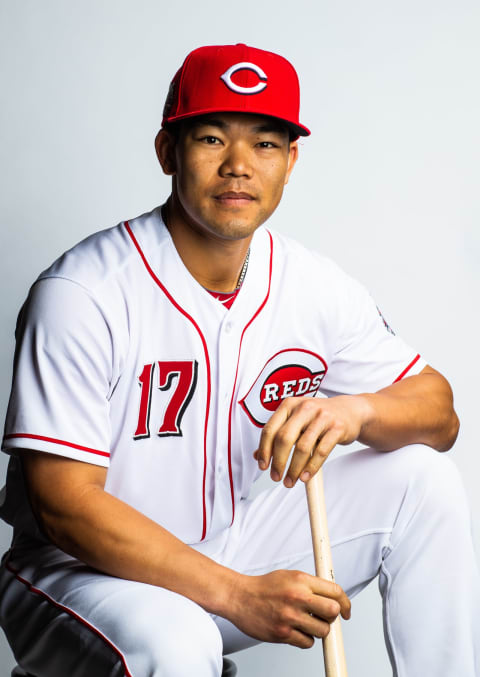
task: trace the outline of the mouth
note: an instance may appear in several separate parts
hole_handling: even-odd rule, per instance
[[[245,192],[227,191],[221,193],[214,196],[214,199],[220,204],[224,206],[242,207],[251,204],[256,198],[250,194]]]

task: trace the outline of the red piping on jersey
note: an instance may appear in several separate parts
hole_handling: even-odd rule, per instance
[[[126,677],[133,677],[127,666],[125,658],[119,649],[99,630],[71,609],[57,602],[46,593],[33,585],[21,576],[6,559],[5,566],[15,577],[20,582],[26,586],[28,590],[38,595],[43,598],[52,605],[71,616],[89,629],[93,633],[97,635],[102,640],[119,656],[124,668]]]
[[[128,221],[124,221],[124,225],[144,264],[149,274],[175,308],[189,320],[195,328],[201,339],[205,355],[207,374],[207,396],[204,435],[204,467],[202,485],[203,509],[203,523],[201,540],[204,540],[206,533],[206,500],[205,496],[206,480],[207,458],[207,435],[211,393],[211,372],[209,356],[206,341],[198,325],[195,321],[174,299],[153,271],[148,262],[138,242],[133,233]]]
[[[417,355],[411,362],[400,374],[393,382],[394,383],[395,383],[401,380],[415,364],[420,358],[420,354],[417,354]]]
[[[244,335],[247,329],[253,322],[263,309],[266,304],[270,294],[272,273],[273,251],[273,239],[268,229],[267,231],[270,241],[269,281],[267,293],[263,301],[255,313],[243,329],[240,340],[238,356],[235,377],[229,411],[228,430],[228,460],[230,487],[231,491],[232,509],[232,519],[231,524],[233,523],[235,514],[235,508],[234,489],[232,468],[231,455],[232,427],[232,414],[235,391],[237,381],[242,343]]]
[[[37,435],[25,433],[15,433],[13,434],[8,434],[4,436],[4,440],[16,438],[21,438],[34,439],[48,442],[58,444],[82,451],[88,452],[94,454],[106,457],[110,457],[110,453],[90,448],[76,444],[66,441],[48,437]]]
[[[328,371],[328,365],[322,357],[316,353],[307,349],[299,348],[288,348],[279,351],[269,358],[260,371],[246,395],[239,401],[239,403],[251,422],[258,427],[263,428],[263,424],[260,423],[253,418],[245,404],[245,401],[256,384],[258,379],[269,362],[275,359],[279,354],[291,351],[302,352],[312,355],[320,360],[323,364],[325,368],[324,377],[325,377]]]

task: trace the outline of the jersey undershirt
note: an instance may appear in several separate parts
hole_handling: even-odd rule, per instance
[[[217,299],[223,306],[229,310],[232,306],[239,292],[240,288],[236,288],[233,292],[218,292],[210,290],[206,290],[211,294],[213,298]]]

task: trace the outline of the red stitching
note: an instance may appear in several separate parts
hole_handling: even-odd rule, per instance
[[[71,616],[84,625],[91,631],[102,639],[120,658],[123,664],[125,671],[127,677],[133,677],[127,666],[125,658],[119,649],[99,630],[71,609],[63,605],[51,598],[48,594],[32,585],[32,584],[21,576],[11,565],[7,560],[5,563],[5,567],[23,584],[32,592],[44,598],[48,602]]]
[[[209,413],[211,394],[211,372],[209,356],[206,341],[198,325],[192,317],[178,304],[155,274],[149,264],[140,246],[133,233],[133,232],[127,220],[124,224],[128,233],[140,256],[149,274],[174,306],[180,312],[193,324],[199,335],[203,345],[205,355],[207,371],[207,398],[205,422],[204,433],[204,466],[202,490],[203,494],[203,524],[201,541],[205,539],[206,533],[206,501],[205,496],[206,478],[207,456],[207,436]]]

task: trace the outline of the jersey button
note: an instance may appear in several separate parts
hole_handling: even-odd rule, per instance
[[[231,333],[233,326],[232,322],[227,322],[225,326],[225,333],[229,334],[230,333]]]

